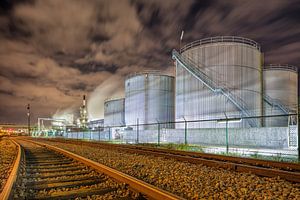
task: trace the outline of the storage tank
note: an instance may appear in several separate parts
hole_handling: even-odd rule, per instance
[[[262,56],[259,45],[255,41],[245,38],[230,36],[220,36],[199,40],[185,45],[180,51],[180,56],[189,67],[185,65],[176,58],[176,120],[190,120],[230,118],[258,116],[262,115]],[[261,120],[241,120],[241,122],[230,126],[237,127],[256,127],[261,125]],[[202,123],[189,123],[190,128],[195,127],[203,128],[217,127],[215,122],[204,122]]]
[[[174,121],[174,86],[175,82],[174,77],[166,75],[161,74],[156,72],[145,72],[141,73],[133,74],[127,77],[125,81],[125,117],[126,125],[128,126],[137,124],[137,120],[139,124],[145,124],[161,122],[167,122]],[[139,126],[139,129],[148,129],[157,128],[156,126]],[[170,128],[174,127],[174,124],[165,124],[160,127],[163,128]],[[132,128],[136,129],[136,126],[132,126]]]
[[[106,100],[104,104],[104,125],[105,127],[110,126],[121,126],[125,125],[125,99],[123,98],[119,98],[121,99],[116,99]]]
[[[268,97],[272,99],[271,103],[264,101],[264,115],[268,116],[277,115],[292,114],[296,114],[297,112],[298,97],[297,94],[298,80],[298,76],[297,67],[288,65],[269,65],[264,67],[263,73],[264,75],[264,94],[268,96]],[[289,120],[296,120],[292,117],[288,118],[289,117],[271,117],[265,119],[265,126],[281,126],[286,127]],[[275,102],[276,103],[281,105],[280,106],[276,106]]]

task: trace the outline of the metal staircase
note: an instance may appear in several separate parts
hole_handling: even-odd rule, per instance
[[[173,48],[172,55],[172,59],[176,60],[178,62],[188,71],[196,78],[200,81],[206,86],[213,92],[217,94],[221,94],[223,95],[231,102],[242,112],[242,116],[246,117],[250,117],[254,116],[247,107],[246,103],[240,98],[232,93],[226,86],[220,86],[213,81],[207,74],[190,59],[186,57],[181,55],[174,49]],[[259,121],[256,119],[247,119],[248,122],[251,127],[256,127],[259,125]]]
[[[270,106],[279,108],[284,114],[288,114],[290,113],[290,109],[283,105],[279,100],[271,98],[271,97],[265,94],[263,96],[263,100],[270,105]]]

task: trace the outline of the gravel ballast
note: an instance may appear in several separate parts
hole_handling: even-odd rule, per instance
[[[278,199],[300,199],[300,184],[293,183],[277,178],[259,177],[255,175],[247,173],[241,173],[215,168],[208,167],[201,165],[177,161],[160,157],[149,156],[120,152],[120,151],[82,145],[62,143],[41,140],[44,142],[67,150],[83,156],[128,174],[179,196],[189,199]]]
[[[17,154],[17,148],[15,144],[10,140],[5,138],[1,139],[0,140],[0,192],[2,191],[7,179],[8,178],[14,162],[15,158]]]

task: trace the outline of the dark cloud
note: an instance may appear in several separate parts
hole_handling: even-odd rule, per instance
[[[83,94],[88,94],[88,106],[91,117],[100,118],[103,114],[102,104],[105,99],[112,97],[119,97],[124,95],[123,88],[124,77],[131,73],[146,70],[160,70],[173,74],[173,62],[171,58],[171,52],[173,48],[179,48],[179,38],[182,30],[185,30],[183,44],[206,37],[222,35],[234,35],[250,38],[260,43],[265,54],[265,63],[287,63],[300,66],[299,52],[300,48],[300,0],[294,0],[285,1],[279,0],[254,0],[250,1],[230,0],[189,0],[185,1],[175,0],[109,0],[93,0],[89,1],[81,0],[5,0],[0,2],[0,98],[1,102],[0,111],[5,115],[1,115],[0,122],[7,122],[26,123],[26,110],[24,105],[31,102],[35,117],[68,114],[77,109]]]

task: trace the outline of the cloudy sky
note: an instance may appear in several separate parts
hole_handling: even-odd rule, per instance
[[[159,70],[172,74],[174,69],[171,57],[171,49],[178,48],[181,29],[185,31],[183,44],[206,37],[224,35],[232,35],[250,38],[260,43],[265,54],[265,63],[285,63],[300,66],[300,0],[294,0],[194,0],[47,0],[0,0],[0,123],[26,123],[26,104],[30,102],[34,121],[39,117],[48,117],[75,110],[80,104],[83,93],[88,95],[88,110],[91,118],[101,118],[103,114],[103,101],[108,98],[123,97],[123,79],[130,73],[146,70]]]

